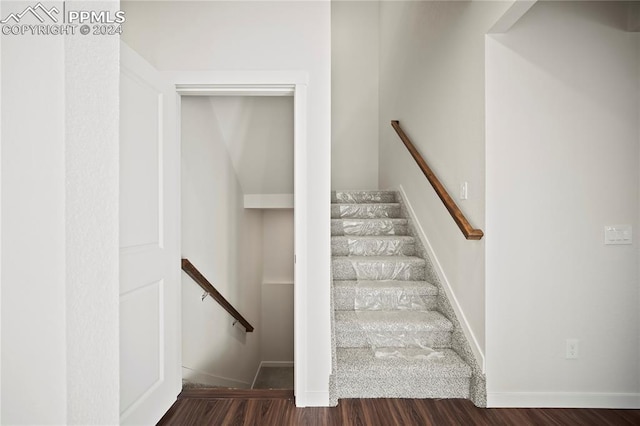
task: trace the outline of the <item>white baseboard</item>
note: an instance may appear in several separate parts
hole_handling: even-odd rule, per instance
[[[533,408],[587,408],[630,409],[640,409],[640,393],[580,393],[558,392],[488,392],[487,397],[487,408],[506,408],[510,407]]]
[[[260,363],[260,367],[294,367],[294,362],[292,361],[263,361]]]
[[[295,397],[295,401],[296,407],[300,408],[309,407],[329,407],[329,391],[323,392],[310,392],[296,393]]]
[[[446,295],[454,310],[463,332],[466,337],[483,373],[485,372],[485,357],[474,334],[471,329],[447,278],[445,273],[422,227],[402,185],[399,185],[399,190],[406,204],[407,210],[417,232],[419,237],[433,264],[434,269],[445,291]]]
[[[261,361],[257,369],[252,382],[250,388],[253,389],[259,373],[261,368],[264,367],[294,367],[294,362],[292,361]]]
[[[250,383],[216,375],[183,366],[182,369],[182,378],[191,382],[203,384],[211,386],[215,386],[235,388],[246,389],[250,388]]]

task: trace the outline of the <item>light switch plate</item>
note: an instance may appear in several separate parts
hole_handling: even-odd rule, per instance
[[[632,226],[627,224],[623,225],[606,225],[604,228],[604,245],[625,245],[632,244]]]
[[[467,200],[468,198],[468,182],[462,182],[460,186],[460,192],[459,196],[460,200]]]

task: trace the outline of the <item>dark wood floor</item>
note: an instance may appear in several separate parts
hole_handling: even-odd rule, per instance
[[[337,407],[325,408],[296,408],[291,391],[277,391],[271,394],[267,392],[259,393],[233,392],[216,394],[211,392],[185,391],[158,424],[163,425],[229,425],[284,426],[288,425],[303,426],[392,426],[396,425],[409,426],[488,425],[492,426],[505,425],[534,425],[539,426],[554,425],[607,426],[640,425],[640,410],[574,409],[485,409],[477,408],[468,400],[358,399],[341,400]]]

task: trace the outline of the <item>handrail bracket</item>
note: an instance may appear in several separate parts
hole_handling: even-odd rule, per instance
[[[244,327],[247,332],[253,332],[254,328],[215,288],[189,260],[183,258],[181,261],[182,270],[194,280],[205,292],[200,299],[203,301],[209,296],[210,296],[219,303],[221,307],[227,311],[234,319],[233,326],[235,326],[238,322]]]

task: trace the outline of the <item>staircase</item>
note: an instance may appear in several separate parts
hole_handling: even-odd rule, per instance
[[[470,398],[479,406],[485,406],[484,378],[466,341],[454,313],[443,292],[424,249],[409,220],[401,197],[394,191],[340,191],[332,193],[331,218],[332,246],[334,370],[332,380],[332,399],[349,398]]]

